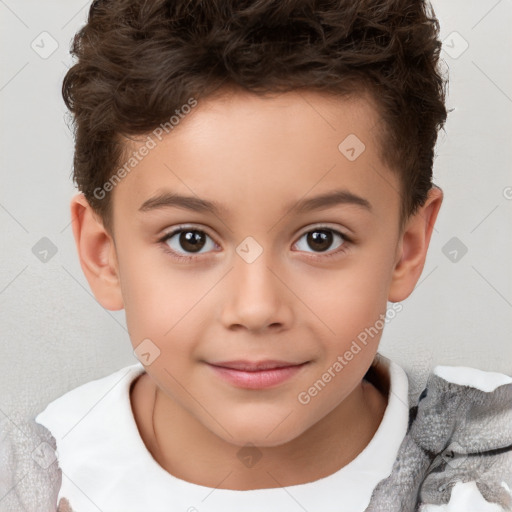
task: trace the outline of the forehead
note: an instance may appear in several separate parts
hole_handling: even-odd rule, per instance
[[[368,96],[344,98],[330,94],[294,91],[263,96],[242,92],[231,92],[202,100],[186,114],[181,115],[171,131],[157,135],[153,132],[128,145],[130,154],[139,150],[151,138],[154,145],[113,192],[119,200],[138,208],[153,197],[169,191],[215,202],[226,216],[244,209],[251,212],[272,210],[273,214],[280,208],[334,190],[342,189],[367,200],[377,212],[382,207],[398,209],[398,186],[395,174],[385,167],[380,158],[380,119],[374,104]]]

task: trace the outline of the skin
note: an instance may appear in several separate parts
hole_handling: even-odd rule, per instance
[[[381,162],[377,138],[380,127],[374,103],[365,96],[341,99],[311,91],[262,97],[238,91],[202,100],[113,190],[113,234],[109,232],[80,193],[71,202],[74,234],[82,267],[97,300],[108,310],[124,309],[133,348],[148,338],[161,352],[131,388],[132,408],[142,439],[156,461],[172,475],[203,486],[242,490],[295,485],[325,477],[349,463],[366,447],[378,428],[387,404],[386,395],[362,379],[375,357],[382,331],[375,335],[306,406],[299,402],[298,394],[309,389],[366,328],[373,326],[390,302],[400,302],[409,296],[422,273],[431,234],[443,197],[441,189],[433,187],[424,206],[399,230],[399,184],[396,175]],[[220,379],[206,363],[238,359],[308,362],[294,377],[276,387],[263,390],[240,389]],[[216,215],[168,206],[141,213],[141,203],[165,190],[219,202],[225,210]],[[301,214],[291,212],[288,205],[337,189],[346,189],[370,202],[371,212],[355,204],[341,204]],[[180,243],[179,233],[165,243],[158,240],[182,224],[205,233],[199,253]],[[355,161],[349,161],[337,148],[348,134],[355,134],[367,146]],[[250,264],[235,251],[249,235],[258,243],[263,252]],[[332,238],[320,250],[306,237],[320,225],[331,229]],[[247,468],[236,454],[250,442],[261,457],[257,464]],[[193,258],[187,261],[176,259],[170,251]],[[129,148],[136,151],[143,143],[131,141]]]

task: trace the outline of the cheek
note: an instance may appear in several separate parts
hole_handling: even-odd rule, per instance
[[[318,315],[328,325],[363,325],[379,314],[385,309],[387,301],[387,291],[390,281],[390,269],[384,258],[367,258],[362,257],[357,261],[353,261],[344,268],[332,271],[316,280],[314,286],[303,284],[310,290],[306,296],[306,301]]]
[[[186,367],[187,361],[195,357],[195,350],[199,339],[197,335],[201,330],[205,315],[199,302],[208,288],[189,276],[181,279],[174,278],[178,273],[166,275],[155,266],[144,269],[135,267],[126,278],[123,293],[125,303],[126,321],[132,345],[135,350],[144,340],[151,340],[149,347],[160,355],[151,366],[151,373],[167,368],[174,372]]]
[[[351,347],[353,340],[360,340],[361,350],[368,346],[371,351],[376,349],[382,333],[382,314],[386,314],[387,299],[391,273],[391,258],[388,251],[377,251],[375,247],[366,249],[352,255],[353,260],[344,268],[332,271],[325,278],[325,283],[322,277],[315,281],[315,286],[308,285],[311,291],[307,295],[306,302],[318,319],[317,321],[331,342],[329,352],[342,354]]]
[[[144,251],[137,251],[135,247],[131,247],[129,251],[125,251],[119,261],[119,269],[127,326],[133,346],[138,345],[142,339],[148,338],[154,340],[158,344],[160,339],[164,339],[164,335],[175,323],[175,317],[179,314],[181,293],[177,292],[180,288],[170,286],[162,270],[144,259]]]

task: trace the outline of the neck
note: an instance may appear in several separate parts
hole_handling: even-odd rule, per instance
[[[136,421],[142,438],[153,457],[164,469],[177,478],[207,487],[240,490],[271,488],[302,484],[328,476],[350,463],[369,443],[381,422],[387,403],[387,398],[371,384],[364,379],[343,402],[297,438],[276,447],[253,447],[247,455],[260,457],[257,464],[246,466],[240,462],[241,447],[227,442],[216,435],[156,387],[152,380],[147,374],[143,374],[132,390],[132,402]]]

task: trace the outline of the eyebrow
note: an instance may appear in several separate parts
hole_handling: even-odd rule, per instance
[[[140,206],[139,211],[144,212],[160,209],[174,207],[193,211],[201,213],[210,213],[216,215],[227,214],[229,211],[217,202],[204,199],[198,197],[181,195],[170,192],[163,192],[148,199]],[[372,213],[372,206],[368,200],[350,192],[351,191],[341,189],[325,193],[324,194],[300,201],[296,203],[288,204],[285,210],[291,213],[305,213],[317,210],[326,209],[337,205],[344,204],[355,205]]]
[[[342,190],[335,190],[315,197],[300,201],[294,205],[292,204],[288,205],[288,209],[292,212],[297,213],[303,213],[323,209],[342,204],[346,204],[358,206],[370,212],[372,211],[372,206],[368,200],[349,191],[341,189]]]
[[[139,211],[144,212],[158,209],[174,207],[204,213],[210,213],[218,216],[221,213],[227,213],[226,209],[216,202],[192,196],[186,196],[177,194],[170,192],[163,192],[148,199],[140,206]]]

